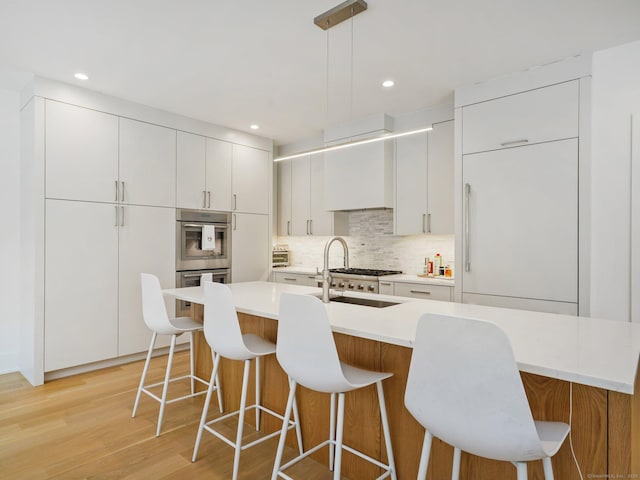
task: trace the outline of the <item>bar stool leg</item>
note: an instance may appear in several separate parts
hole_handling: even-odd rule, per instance
[[[527,480],[528,478],[527,470],[527,466],[526,462],[518,462],[516,463],[517,473],[517,480]]]
[[[167,366],[161,401],[160,404],[160,409],[156,434],[156,438],[160,435],[167,395],[170,378],[171,369],[172,367],[173,357],[176,341],[176,335],[172,335],[170,348],[169,355],[167,362]]]
[[[192,462],[195,462],[196,460],[202,435],[206,421],[214,384],[214,380],[218,375],[218,370],[220,361],[220,357],[217,355],[212,356],[214,360],[214,364],[209,384],[201,418],[199,426],[193,453],[192,458]],[[217,386],[219,393],[219,386]]]
[[[336,446],[334,470],[333,480],[340,480],[341,474],[341,465],[342,453],[343,439],[344,417],[344,406],[345,394],[341,392],[342,393],[338,393],[338,402],[336,434]]]
[[[299,414],[295,395],[294,393],[293,404],[293,413],[295,425],[297,441],[300,455],[302,455],[304,452],[302,440],[301,427]],[[288,426],[288,420],[282,424]]]
[[[425,433],[419,467],[418,476],[418,480],[425,480],[427,475],[430,453],[432,443],[433,435],[429,431],[425,431]]]
[[[149,366],[155,343],[157,337],[157,333],[153,332],[151,341],[146,359],[136,397],[134,404],[132,415],[133,419],[136,415],[137,409],[146,378]]]
[[[454,448],[453,466],[452,471],[452,480],[459,480],[459,476],[461,459],[461,451],[459,448],[455,447]]]
[[[246,404],[250,367],[250,360],[245,360],[242,390],[239,414],[237,435],[236,438],[234,460],[232,480],[237,480],[241,449]]]
[[[255,377],[256,375],[255,381],[256,385],[255,386],[255,402],[256,406],[255,410],[256,422],[256,431],[260,431],[260,416],[261,412],[259,406],[261,405],[260,400],[261,396],[260,385],[261,387],[260,376],[260,357],[255,357]]]
[[[543,465],[545,480],[554,480],[553,468],[552,467],[551,457],[546,457],[542,459]]]
[[[295,400],[295,395],[297,384],[294,380],[290,379],[290,391],[285,410],[283,422],[279,441],[273,470],[271,480],[277,480],[282,460],[286,437],[288,429],[288,424],[292,409],[294,408]]]
[[[215,383],[218,401],[219,409],[220,413],[223,413],[223,401],[221,387],[219,379],[219,375],[216,370],[215,379]],[[217,355],[213,349],[211,349],[211,355],[215,365]],[[213,376],[210,381],[214,380]]]
[[[194,347],[194,331],[189,332],[190,338],[190,378],[191,394],[193,395],[195,392],[195,382],[193,377],[195,376],[195,370]]]
[[[383,431],[387,453],[387,458],[391,473],[391,479],[396,480],[397,478],[393,453],[392,449],[390,431],[383,388],[381,380],[376,383],[377,390]]]
[[[329,467],[330,471],[334,471],[335,451],[335,427],[336,416],[335,405],[335,393],[331,393],[330,400],[330,427],[329,438],[330,442],[329,447]]]

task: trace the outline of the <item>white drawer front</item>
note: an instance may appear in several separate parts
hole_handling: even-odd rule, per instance
[[[394,286],[394,294],[397,296],[416,298],[422,299],[444,301],[451,301],[451,287],[446,286],[404,283],[396,282]]]
[[[463,108],[463,154],[506,148],[578,136],[579,98],[579,87],[578,80],[572,81],[480,103]]]
[[[277,272],[273,272],[273,281],[277,283],[282,283],[299,285],[304,286],[317,286],[316,276],[314,275],[295,273]]]

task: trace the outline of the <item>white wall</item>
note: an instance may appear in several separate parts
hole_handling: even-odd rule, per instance
[[[631,315],[632,287],[639,296],[639,286],[631,284],[632,246],[636,255],[640,255],[640,239],[631,237],[631,193],[632,154],[631,141],[631,116],[635,113],[636,121],[640,121],[640,41],[596,52],[593,57],[592,102],[592,188],[591,207],[592,211],[591,238],[591,316],[626,321],[640,321],[638,311]],[[635,169],[640,169],[636,159]],[[634,195],[640,195],[637,187]]]
[[[16,92],[0,88],[0,207],[2,222],[0,230],[0,374],[18,370],[19,341],[20,295],[19,287],[20,279],[20,244],[19,239],[20,227],[20,154],[19,115],[18,108],[20,95]]]

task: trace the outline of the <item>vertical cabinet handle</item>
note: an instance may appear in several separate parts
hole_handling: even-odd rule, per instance
[[[120,226],[125,226],[124,210],[124,206],[122,206],[121,209],[121,219]]]
[[[431,213],[427,214],[427,232],[430,233],[431,233]]]
[[[236,214],[233,214],[233,230],[235,231],[237,227],[237,218]]]
[[[208,208],[211,208],[211,191],[208,191]]]
[[[425,233],[426,233],[426,213],[423,213],[422,218],[422,232]]]
[[[125,183],[123,180],[121,183],[121,201],[124,202],[125,200]]]
[[[287,235],[291,235],[291,221],[287,221]]]
[[[470,184],[466,183],[465,186],[465,202],[464,229],[465,251],[465,271],[470,272],[470,215],[469,209],[470,205],[470,197],[471,189]]]
[[[206,208],[206,191],[202,191],[203,195],[203,203],[202,208]]]
[[[117,203],[119,196],[118,182],[116,179],[115,181],[115,200]]]
[[[117,227],[118,227],[118,206],[115,206],[115,222],[114,226]],[[117,186],[117,181],[116,184]]]
[[[235,194],[233,194],[233,210],[236,210],[237,208],[237,195]]]
[[[312,219],[310,219],[309,222],[309,234],[312,235],[313,235],[312,223]]]

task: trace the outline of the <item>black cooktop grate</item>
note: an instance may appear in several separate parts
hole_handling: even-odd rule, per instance
[[[387,270],[374,269],[352,268],[336,268],[328,270],[332,273],[347,275],[359,275],[376,277],[380,276],[396,274],[401,274],[403,271]]]

